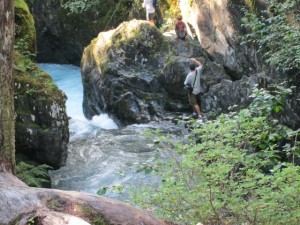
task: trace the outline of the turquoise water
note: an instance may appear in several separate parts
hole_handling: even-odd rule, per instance
[[[39,64],[39,67],[50,75],[57,84],[60,89],[65,92],[68,98],[66,103],[67,113],[69,117],[70,141],[68,145],[68,157],[66,165],[58,170],[50,171],[52,188],[66,190],[71,190],[96,194],[99,189],[103,196],[116,199],[123,201],[127,201],[129,197],[129,191],[143,185],[156,185],[160,182],[159,178],[145,171],[144,168],[150,168],[155,167],[156,159],[163,159],[168,157],[167,154],[172,146],[161,144],[155,144],[154,137],[144,134],[150,130],[164,130],[165,134],[171,131],[177,132],[178,128],[170,122],[154,122],[147,124],[136,124],[123,128],[119,128],[113,120],[106,113],[95,117],[89,122],[84,116],[82,110],[83,89],[81,79],[80,68],[72,65],[43,64]]]
[[[98,116],[94,116],[91,121],[88,120],[84,117],[82,108],[83,94],[83,89],[81,77],[80,67],[72,65],[48,64],[38,64],[39,67],[50,75],[60,89],[66,94],[68,99],[66,103],[67,113],[70,118],[70,132],[74,135],[78,135],[83,134],[87,132],[91,132],[94,128],[103,129],[117,129],[118,127],[116,123],[106,114],[103,114]]]

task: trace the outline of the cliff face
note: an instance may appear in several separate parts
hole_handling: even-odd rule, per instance
[[[132,1],[110,1],[108,4],[107,0],[91,1],[82,1],[80,5],[73,1],[47,0],[39,0],[41,1],[29,3],[30,10],[36,22],[37,38],[37,62],[50,62],[55,63],[80,65],[81,56],[84,48],[90,41],[94,37],[98,34],[100,30],[106,30],[116,26],[123,21],[128,19],[128,17],[134,4]],[[141,3],[137,4],[141,7]]]
[[[230,76],[232,80],[239,80],[243,76],[256,73],[261,71],[262,63],[259,59],[255,49],[249,48],[245,46],[241,46],[238,39],[244,32],[243,28],[241,26],[241,19],[243,15],[242,9],[247,6],[246,5],[245,1],[235,0],[220,0],[210,1],[212,0],[195,1],[191,4],[189,0],[181,0],[179,5],[185,21],[188,25],[190,32],[194,34],[203,48],[208,51],[213,60],[223,65],[225,70]],[[266,10],[266,5],[261,1],[257,1],[256,6]]]
[[[244,88],[248,85],[252,87],[253,83],[261,84],[263,88],[271,84],[278,84],[286,82],[291,86],[297,86],[293,89],[293,93],[286,100],[285,105],[285,109],[278,117],[281,122],[291,127],[296,128],[300,128],[300,105],[298,100],[300,94],[299,81],[295,78],[296,70],[292,75],[287,73],[270,71],[267,64],[265,63],[257,49],[252,46],[241,45],[240,36],[248,34],[242,26],[243,8],[246,7],[250,8],[253,7],[260,12],[268,12],[268,3],[264,0],[247,1],[235,0],[207,0],[197,1],[181,0],[179,6],[185,21],[188,25],[191,33],[193,33],[201,45],[208,53],[211,59],[222,66],[230,78],[231,83],[223,82],[218,86],[214,86],[212,91],[213,95],[209,95],[203,99],[205,103],[210,105],[209,110],[216,110],[216,106],[219,112],[224,112],[231,98],[231,105],[237,104],[243,106],[244,97],[250,95],[251,91],[249,88]],[[240,92],[240,100],[237,98]]]
[[[35,21],[35,26],[37,33],[37,56],[36,58],[38,62],[51,62],[65,64],[72,63],[78,65],[81,57],[81,51],[82,47],[77,40],[82,40],[86,33],[93,32],[91,31],[84,31],[80,30],[76,27],[76,23],[78,25],[79,18],[73,18],[68,22],[72,21],[75,25],[73,26],[66,21],[60,18],[67,17],[67,13],[60,5],[61,1],[57,0],[42,0],[31,4],[29,2],[30,9]]]
[[[16,152],[25,154],[28,157],[41,163],[46,163],[56,168],[66,164],[67,153],[67,144],[69,140],[68,121],[65,104],[66,97],[57,87],[49,75],[39,69],[31,59],[35,53],[35,31],[33,18],[30,13],[27,6],[23,0],[15,0],[16,34],[15,51],[13,55],[13,64],[14,88],[15,92],[14,96],[16,131]]]

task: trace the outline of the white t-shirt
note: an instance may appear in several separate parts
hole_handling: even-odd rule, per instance
[[[153,5],[153,0],[144,0],[143,3],[144,4],[142,6],[147,9],[145,10],[149,13],[154,13],[155,11],[155,9]]]
[[[191,92],[195,95],[199,94],[201,90],[200,81],[200,75],[202,71],[202,67],[200,66],[196,68],[195,71],[190,72],[187,76],[184,83],[185,85],[187,84],[191,84],[189,85],[193,86],[193,92]],[[196,81],[195,79],[196,71],[197,71]],[[194,85],[194,80],[195,80],[195,84]]]

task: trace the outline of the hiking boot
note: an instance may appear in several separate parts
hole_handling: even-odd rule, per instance
[[[198,114],[197,113],[193,113],[192,116],[192,118],[197,119],[198,118]]]

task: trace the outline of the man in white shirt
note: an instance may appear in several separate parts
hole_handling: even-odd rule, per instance
[[[194,58],[191,58],[191,61],[194,62],[189,65],[191,71],[187,76],[185,80],[184,85],[190,84],[193,88],[192,92],[189,92],[188,94],[189,102],[192,106],[194,111],[194,114],[195,118],[200,118],[202,117],[201,114],[200,106],[198,104],[198,96],[201,90],[200,81],[200,75],[203,69],[203,64]],[[197,68],[196,65],[193,63],[195,63],[199,66]]]
[[[153,24],[154,24],[155,10],[154,6],[153,5],[153,0],[143,0],[143,2],[142,7],[145,8],[146,8],[146,19]]]

